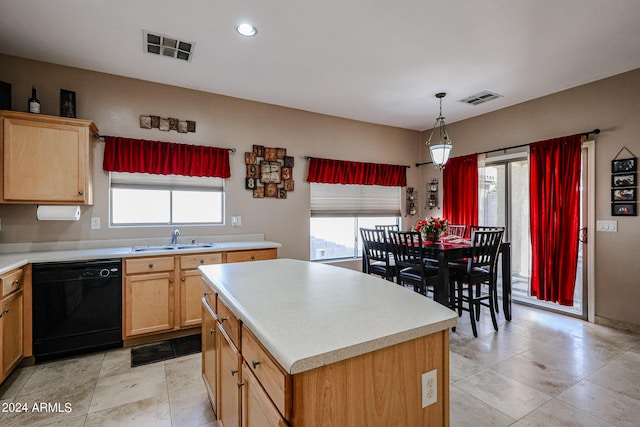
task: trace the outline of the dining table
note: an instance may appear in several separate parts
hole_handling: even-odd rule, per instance
[[[449,292],[449,262],[458,259],[463,259],[469,256],[471,252],[471,243],[462,239],[458,241],[447,241],[435,242],[427,241],[423,242],[423,250],[426,258],[438,261],[438,277],[437,284],[434,288],[434,300],[446,306],[451,307],[451,302]],[[499,259],[501,271],[502,287],[502,301],[503,314],[506,320],[510,321],[512,317],[511,253],[511,246],[509,242],[502,242],[499,249]]]

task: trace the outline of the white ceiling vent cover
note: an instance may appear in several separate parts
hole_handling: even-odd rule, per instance
[[[145,53],[169,57],[190,62],[193,54],[195,43],[181,40],[174,37],[157,33],[153,33],[143,29],[143,45]]]
[[[473,105],[478,105],[497,99],[503,96],[486,90],[481,92],[480,92],[462,99],[458,101],[461,102]]]

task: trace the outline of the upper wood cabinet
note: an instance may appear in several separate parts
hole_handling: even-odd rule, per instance
[[[1,129],[0,136],[0,156],[2,156],[1,193],[0,203],[23,204],[47,203],[54,204],[93,204],[92,183],[92,172],[93,166],[91,140],[97,128],[91,121],[0,110]]]

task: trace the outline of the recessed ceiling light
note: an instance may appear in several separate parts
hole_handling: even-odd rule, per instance
[[[257,31],[257,30],[253,25],[246,23],[240,23],[236,28],[236,29],[240,34],[244,36],[249,37],[256,35]]]

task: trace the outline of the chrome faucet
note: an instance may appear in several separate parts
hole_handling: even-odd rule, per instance
[[[180,235],[180,231],[176,228],[174,228],[172,232],[172,235],[171,244],[176,246],[178,237]]]

